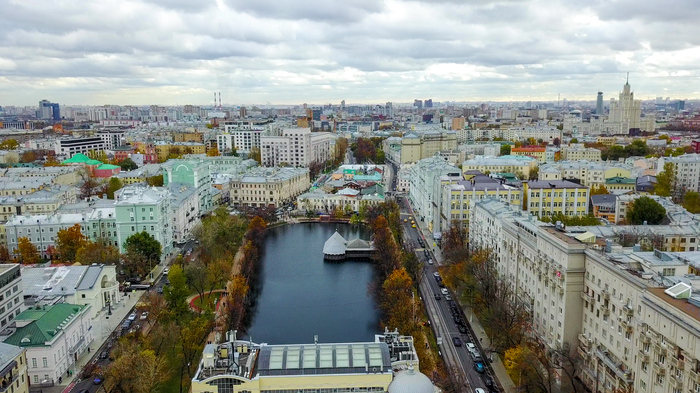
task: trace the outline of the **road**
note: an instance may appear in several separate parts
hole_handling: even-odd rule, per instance
[[[441,354],[448,366],[460,371],[471,389],[480,388],[488,390],[484,382],[485,377],[495,381],[492,373],[487,366],[484,373],[478,373],[474,367],[474,362],[466,347],[466,343],[474,342],[469,328],[462,328],[465,332],[461,333],[458,325],[455,321],[461,319],[464,325],[468,325],[468,321],[458,305],[457,318],[454,317],[449,304],[455,301],[446,299],[441,293],[442,287],[433,274],[437,272],[437,267],[439,263],[429,248],[422,248],[421,243],[425,244],[427,239],[432,244],[432,240],[424,238],[417,228],[413,228],[410,220],[411,214],[406,204],[406,198],[398,197],[397,201],[401,209],[401,217],[404,228],[404,236],[410,248],[414,249],[419,259],[424,262],[424,272],[420,286],[423,301],[434,331],[437,337],[442,339]],[[462,345],[458,347],[453,344],[453,337],[457,337],[462,341]],[[435,264],[429,264],[427,259],[432,259]],[[449,296],[454,297],[452,293],[448,289]],[[481,351],[481,355],[484,359],[486,355]],[[491,391],[498,391],[496,388]],[[408,222],[403,222],[404,218]],[[479,343],[474,343],[479,347]]]

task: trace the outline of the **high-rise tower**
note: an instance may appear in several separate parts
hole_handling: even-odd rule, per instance
[[[601,92],[599,91],[597,95],[596,110],[595,114],[599,116],[603,115],[603,92]]]

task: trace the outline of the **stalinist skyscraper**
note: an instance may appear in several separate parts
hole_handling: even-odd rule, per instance
[[[641,100],[634,100],[634,94],[631,89],[628,79],[629,75],[628,73],[627,81],[623,88],[623,90],[619,95],[619,101],[616,101],[613,97],[610,101],[609,122],[612,123],[619,123],[621,132],[625,133],[632,128],[641,128]]]

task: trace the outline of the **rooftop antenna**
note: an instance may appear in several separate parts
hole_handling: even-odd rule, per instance
[[[628,85],[629,79],[629,72],[627,72],[627,77],[626,82]]]
[[[216,104],[217,100],[216,96],[216,92],[214,92],[214,106],[216,109]]]

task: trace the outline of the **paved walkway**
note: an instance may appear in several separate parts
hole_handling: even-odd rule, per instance
[[[507,393],[512,393],[517,391],[516,387],[506,370],[500,357],[492,354],[492,359],[491,366],[497,378]],[[491,347],[490,341],[476,315],[472,315],[470,307],[462,306],[466,316],[469,318],[469,323],[473,331],[479,339],[482,347],[486,349]],[[416,219],[416,224],[423,236],[426,243],[430,248],[434,255],[438,265],[442,265],[443,260],[440,248],[436,246],[432,238],[432,234],[428,229],[427,224]],[[411,214],[416,217],[413,211],[413,207],[408,203]],[[403,199],[408,200],[408,195]]]

